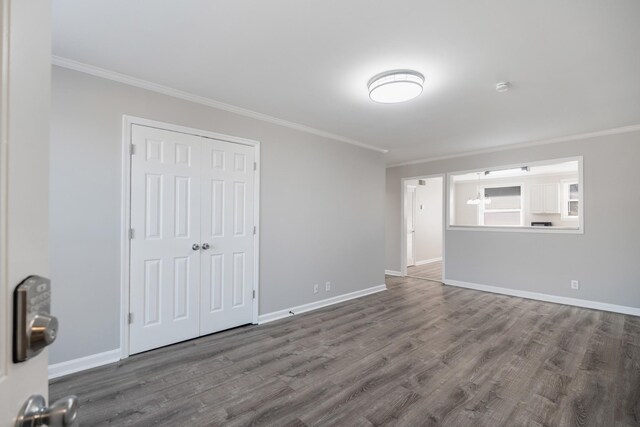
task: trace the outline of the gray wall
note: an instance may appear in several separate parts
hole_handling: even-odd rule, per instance
[[[378,285],[384,284],[384,160],[382,154],[354,146],[58,67],[53,68],[51,143],[51,260],[54,289],[53,313],[61,320],[59,339],[51,348],[51,364],[119,348],[120,282],[120,235],[122,115],[127,114],[261,141],[261,177],[260,314],[266,313]],[[313,283],[333,282],[331,291],[312,294]]]
[[[484,231],[450,230],[445,232],[446,279],[574,298],[640,308],[640,197],[636,188],[640,180],[640,131],[574,141],[508,150],[391,168],[387,169],[386,194],[386,269],[400,271],[400,228],[401,178],[457,171],[574,156],[584,155],[584,234],[554,234]],[[580,279],[580,290],[573,292],[570,288],[570,279]]]

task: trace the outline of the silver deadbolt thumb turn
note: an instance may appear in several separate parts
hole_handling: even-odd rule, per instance
[[[202,248],[204,250],[208,250],[210,247],[211,246],[207,243],[203,243]]]
[[[192,250],[196,251],[200,249],[200,245],[196,243],[192,245]]]
[[[47,408],[45,398],[40,395],[33,395],[26,401],[16,419],[15,427],[34,427],[45,426],[53,427],[78,426],[78,400],[76,396],[68,396],[57,401]]]

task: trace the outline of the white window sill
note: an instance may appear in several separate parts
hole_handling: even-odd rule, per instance
[[[465,226],[461,225],[447,225],[447,231],[470,231],[511,232],[534,233],[548,233],[571,234],[584,234],[584,230],[579,227],[555,226],[479,226],[469,225]]]

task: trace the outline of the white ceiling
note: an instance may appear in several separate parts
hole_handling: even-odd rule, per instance
[[[387,2],[364,0],[135,0],[57,0],[53,2],[54,28],[54,54],[332,133],[390,150],[386,155],[388,164],[458,153],[502,145],[595,131],[640,123],[640,0],[568,0],[551,2],[526,0],[401,0]],[[369,101],[366,84],[370,77],[380,72],[400,68],[414,69],[424,74],[428,82],[421,97],[403,104],[385,105]],[[512,91],[499,94],[493,89],[499,81],[512,81]]]

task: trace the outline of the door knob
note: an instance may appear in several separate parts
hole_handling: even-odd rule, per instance
[[[200,249],[200,245],[196,243],[192,245],[192,250],[196,251]]]
[[[208,250],[210,247],[211,246],[207,243],[203,243],[202,248],[204,250]]]
[[[53,403],[50,407],[46,408],[46,402],[43,396],[39,395],[33,395],[26,401],[16,419],[15,427],[32,427],[45,426],[54,427],[77,426],[78,410],[78,400],[76,396],[68,396]]]

